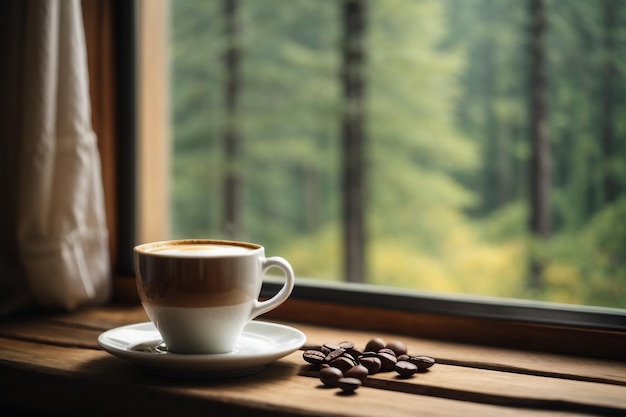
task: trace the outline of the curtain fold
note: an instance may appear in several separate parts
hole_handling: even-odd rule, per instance
[[[14,224],[11,231],[14,237],[21,271],[14,271],[1,278],[3,287],[16,286],[16,280],[26,280],[30,298],[42,307],[72,310],[84,304],[107,302],[111,293],[110,262],[100,163],[96,136],[92,129],[86,52],[80,0],[29,0],[12,6],[12,38],[7,41],[18,51],[10,56],[16,61],[7,65],[16,65],[18,76],[11,101],[2,106],[2,111],[14,115],[9,122],[15,125],[1,139],[15,154],[3,158],[15,158],[12,177],[14,204]],[[24,294],[13,294],[14,301],[1,299],[3,310],[14,308],[15,297],[24,298]],[[12,265],[7,243],[3,247],[3,264]]]

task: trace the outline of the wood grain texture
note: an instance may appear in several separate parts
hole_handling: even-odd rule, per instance
[[[111,257],[111,264],[116,266],[116,249],[118,217],[116,207],[118,203],[116,190],[118,157],[117,134],[117,121],[115,113],[116,89],[116,76],[115,72],[116,58],[113,42],[114,33],[113,2],[102,0],[81,0],[82,7],[88,63],[89,86],[90,90],[92,127],[97,137],[97,142],[100,155],[107,224],[109,231],[109,246]]]
[[[0,339],[0,349],[3,377],[11,381],[0,393],[0,405],[41,413],[52,412],[70,415],[84,414],[95,415],[129,415],[141,410],[141,414],[156,416],[186,415],[191,416],[212,414],[229,415],[372,416],[400,416],[413,415],[418,409],[423,416],[462,416],[468,414],[486,416],[548,416],[565,415],[544,410],[523,409],[453,400],[438,397],[370,387],[364,387],[351,396],[340,395],[336,390],[322,388],[316,379],[298,375],[297,354],[275,363],[260,373],[249,377],[215,381],[173,379],[150,374],[98,350],[78,350],[66,347],[48,346],[28,342]]]
[[[109,415],[115,413],[126,415],[138,410],[151,415],[206,415],[208,411],[221,415],[243,415],[398,416],[413,415],[417,409],[425,416],[463,415],[500,416],[626,415],[626,363],[620,362],[450,342],[407,336],[392,332],[373,332],[289,322],[307,334],[307,345],[350,340],[363,347],[373,335],[388,340],[403,340],[411,353],[428,354],[439,361],[429,372],[418,374],[409,379],[399,379],[392,373],[378,374],[367,379],[365,385],[352,396],[340,395],[337,390],[322,388],[315,371],[302,360],[302,352],[296,352],[274,363],[258,374],[246,377],[222,380],[193,380],[168,378],[152,374],[101,350],[97,344],[97,335],[110,328],[148,320],[139,306],[111,306],[103,308],[88,308],[75,313],[5,319],[0,322],[0,407],[25,410],[38,413]]]
[[[512,348],[525,351],[537,351],[620,360],[626,360],[626,332],[604,331],[568,326],[547,325],[517,321],[455,316],[453,311],[450,315],[421,313],[319,301],[313,301],[290,298],[287,302],[264,316],[277,320],[284,320],[340,328],[370,331],[383,331],[409,336],[456,342],[480,344],[484,346]]]
[[[329,341],[336,343],[348,339],[352,341],[358,346],[364,347],[370,338],[379,337],[386,341],[402,340],[411,354],[422,354],[435,357],[438,363],[480,369],[500,371],[515,374],[524,374],[603,383],[626,386],[626,363],[603,359],[560,355],[549,353],[526,351],[464,343],[445,342],[424,338],[407,337],[396,333],[352,331],[340,329],[294,323],[293,325],[304,331],[307,336],[307,344],[319,345]]]
[[[138,212],[136,230],[136,242],[147,242],[167,239],[171,235],[170,226],[170,187],[171,143],[169,97],[169,41],[170,35],[168,25],[170,8],[167,0],[140,0],[138,4],[137,29],[138,42],[137,61],[139,78],[137,77],[138,87],[137,91],[138,109],[137,173],[138,177],[137,200]]]

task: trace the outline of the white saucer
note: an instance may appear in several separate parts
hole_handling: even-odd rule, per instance
[[[306,338],[302,332],[289,326],[259,321],[252,321],[245,326],[244,330],[232,352],[221,354],[177,354],[158,349],[162,339],[159,332],[151,322],[133,324],[109,330],[101,334],[98,339],[100,346],[109,353],[160,374],[179,377],[210,378],[238,376],[256,373],[274,361],[295,351],[304,345]]]

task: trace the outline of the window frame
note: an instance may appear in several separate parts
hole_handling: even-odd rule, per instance
[[[443,293],[356,283],[338,282],[301,278],[297,278],[297,284],[291,296],[302,300],[341,303],[357,306],[396,310],[420,314],[450,315],[469,318],[503,320],[519,320],[529,324],[556,326],[568,326],[598,331],[626,331],[626,315],[623,310],[603,307],[564,304],[523,299],[505,298],[465,294]],[[266,277],[261,293],[261,297],[269,297],[277,292],[282,286],[282,279],[274,277]]]
[[[626,310],[619,309],[458,294],[447,294],[415,290],[297,278],[295,289],[286,305],[269,314],[269,318],[300,321],[328,326],[377,330],[472,343],[495,345],[608,358],[626,359],[626,334]],[[147,9],[163,7],[168,0],[156,1],[114,1],[114,49],[116,53],[116,99],[113,103],[117,126],[116,171],[105,173],[117,177],[114,197],[119,203],[115,206],[114,243],[117,261],[113,266],[116,300],[138,302],[134,280],[132,249],[139,239],[138,222],[142,215],[136,211],[142,207],[138,193],[143,187],[138,151],[143,148],[139,120],[142,103],[155,98],[166,99],[166,94],[153,94],[158,85],[153,83],[149,89],[139,89],[141,72],[150,69],[150,61],[137,58],[151,52],[135,44],[138,40],[151,38],[137,31],[154,31],[155,20],[151,20],[149,26],[139,24],[143,16],[156,16]],[[261,297],[269,297],[281,287],[282,279],[268,276],[263,285]],[[167,88],[168,84],[164,81],[160,87]],[[159,47],[152,42],[150,48]]]
[[[137,6],[134,0],[127,2],[115,0],[113,4],[114,22],[114,40],[116,55],[117,94],[115,103],[117,115],[117,133],[118,155],[116,191],[118,204],[117,209],[117,259],[116,272],[126,275],[134,275],[134,263],[132,257],[132,252],[136,239],[136,226],[139,216],[136,197],[139,187],[137,171],[138,129],[139,104],[141,99],[138,94],[138,63],[136,58],[139,51],[136,38],[137,24]]]

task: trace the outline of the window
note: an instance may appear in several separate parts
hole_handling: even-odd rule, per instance
[[[361,1],[365,21],[364,32],[353,34],[364,55],[363,69],[364,97],[363,129],[366,149],[364,164],[364,281],[369,284],[433,291],[439,294],[474,294],[622,308],[626,306],[626,226],[620,220],[626,213],[626,127],[621,121],[624,110],[624,5],[618,2],[481,0],[413,1]],[[169,65],[142,70],[144,94],[154,93],[149,77],[171,80],[169,90],[165,108],[144,117],[143,130],[153,128],[142,154],[142,182],[153,182],[142,198],[143,239],[212,236],[254,241],[265,245],[269,254],[287,257],[299,276],[340,282],[344,276],[343,203],[342,124],[347,111],[343,80],[342,40],[347,30],[345,2],[277,1],[276,0],[207,2],[187,0],[163,4],[160,16],[142,16],[155,29],[154,18],[169,21],[169,32],[154,31],[143,42],[169,42]],[[533,137],[551,169],[532,177]],[[171,132],[171,147],[151,155]],[[529,9],[529,3],[543,4],[543,9]],[[157,112],[169,108],[170,118]],[[530,218],[539,219],[529,229]]]

